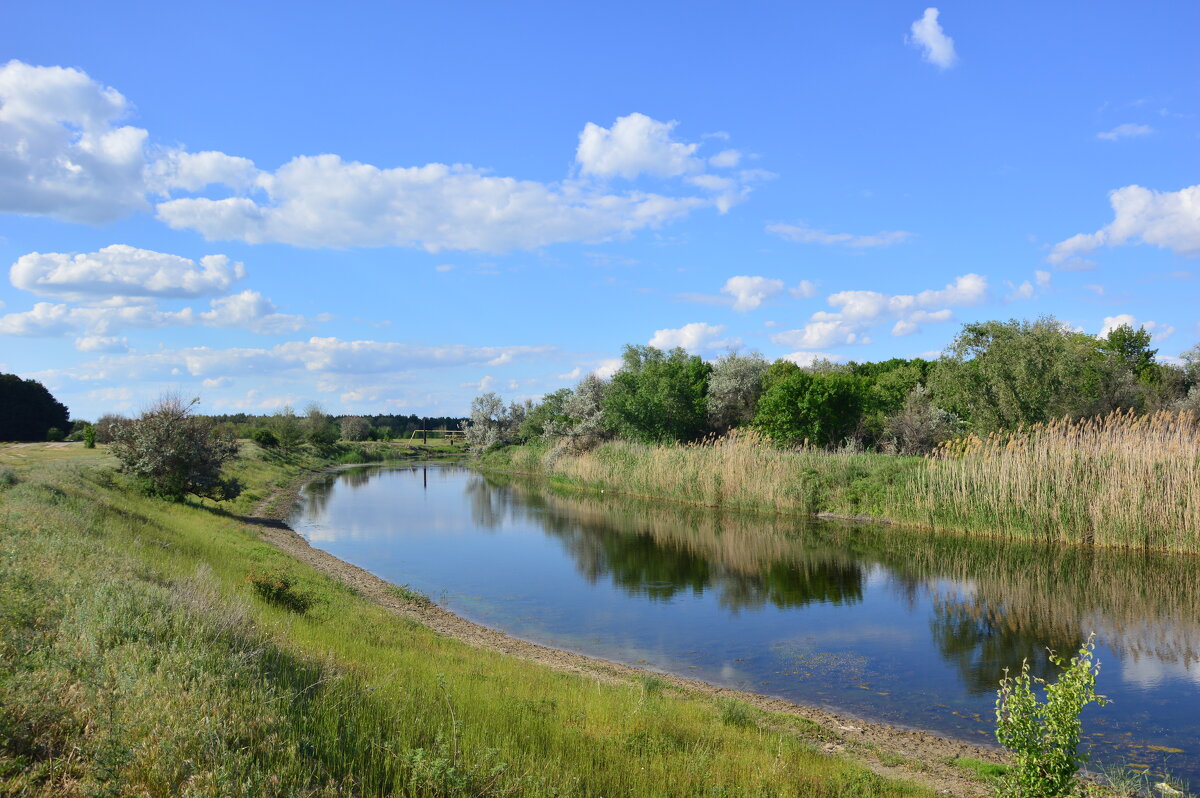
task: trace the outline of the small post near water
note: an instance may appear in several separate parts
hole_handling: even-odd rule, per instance
[[[427,446],[428,440],[428,418],[426,417],[423,421],[423,444]]]

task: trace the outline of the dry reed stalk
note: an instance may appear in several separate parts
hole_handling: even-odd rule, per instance
[[[934,526],[975,528],[1005,536],[1194,552],[1200,545],[1200,424],[1194,413],[1159,412],[1145,417],[1119,410],[1106,416],[1076,421],[1066,419],[983,438],[971,436],[948,443],[932,456],[920,482],[919,503]]]

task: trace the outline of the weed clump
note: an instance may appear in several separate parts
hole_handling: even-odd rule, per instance
[[[304,614],[315,604],[315,600],[310,594],[297,590],[293,577],[281,572],[266,573],[253,571],[245,578],[256,594],[268,602],[298,614]]]
[[[734,699],[730,699],[722,702],[720,713],[721,720],[725,725],[742,728],[747,728],[755,725],[755,710],[747,703]]]

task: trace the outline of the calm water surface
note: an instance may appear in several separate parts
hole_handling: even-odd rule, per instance
[[[314,545],[396,584],[407,584],[469,620],[539,643],[983,743],[993,742],[995,688],[1005,668],[1017,669],[1027,657],[1038,674],[1050,675],[1045,649],[1071,653],[1095,630],[1101,670],[1097,689],[1113,701],[1108,707],[1085,710],[1085,735],[1095,762],[1165,768],[1200,787],[1200,559],[1137,555],[934,537],[878,527],[718,512],[617,498],[550,492],[538,483],[494,477],[456,466],[356,469],[322,477],[307,488],[292,525]]]

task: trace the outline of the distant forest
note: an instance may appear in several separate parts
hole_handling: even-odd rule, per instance
[[[403,415],[346,415],[326,415],[329,421],[340,425],[343,419],[354,418],[361,418],[368,422],[373,433],[372,437],[381,437],[384,430],[390,431],[390,438],[406,437],[422,429],[456,431],[463,429],[466,421],[464,417]],[[240,429],[257,428],[270,425],[273,415],[236,414],[208,415],[216,424],[228,424]]]

